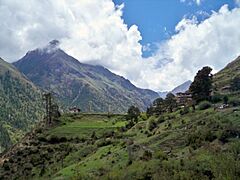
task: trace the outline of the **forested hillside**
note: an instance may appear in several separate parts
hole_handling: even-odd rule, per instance
[[[43,114],[43,106],[40,91],[29,81],[20,73],[19,73],[15,67],[9,64],[0,58],[0,106],[1,104],[0,113],[0,127],[1,131],[0,138],[0,143],[1,151],[8,147],[12,144],[17,142],[21,138],[24,133],[28,131],[33,124],[41,119]]]

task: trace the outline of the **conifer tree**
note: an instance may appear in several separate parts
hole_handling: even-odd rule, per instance
[[[210,98],[211,91],[212,87],[212,73],[211,75],[212,68],[211,68],[207,66],[205,67],[204,67],[200,70],[198,72],[194,79],[194,80],[189,89],[190,93],[191,92],[193,100],[194,100],[198,103],[201,101],[205,100],[209,100]]]

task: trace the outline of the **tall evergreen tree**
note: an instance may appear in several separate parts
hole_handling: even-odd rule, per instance
[[[205,67],[204,67],[200,70],[198,72],[194,79],[194,81],[191,85],[189,89],[190,93],[191,92],[193,100],[195,100],[197,103],[203,100],[209,100],[210,98],[211,91],[212,87],[212,73],[211,75],[212,68],[211,68],[207,66]]]

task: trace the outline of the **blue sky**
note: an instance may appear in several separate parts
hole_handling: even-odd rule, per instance
[[[141,33],[143,39],[139,42],[143,45],[151,44],[151,51],[143,52],[144,57],[150,56],[157,48],[153,43],[158,43],[171,37],[175,32],[175,26],[185,17],[191,18],[194,14],[200,22],[201,21],[209,17],[207,14],[211,14],[211,11],[218,11],[224,4],[228,4],[230,9],[236,7],[234,0],[202,0],[200,5],[190,0],[186,0],[186,2],[181,2],[181,0],[113,0],[116,5],[124,3],[123,16],[124,21],[129,27],[136,23]]]

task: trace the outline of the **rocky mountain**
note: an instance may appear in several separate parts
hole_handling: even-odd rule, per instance
[[[189,80],[187,81],[173,89],[171,92],[176,95],[177,93],[182,92],[186,92],[189,88],[192,82],[192,81]]]
[[[0,113],[0,152],[6,148],[13,143],[15,143],[26,131],[30,129],[30,126],[34,124],[34,122],[38,121],[43,114],[42,104],[40,91],[24,76],[13,66],[0,58],[0,106],[1,104]]]
[[[81,63],[76,59],[70,56],[58,47],[59,42],[55,40],[49,43],[46,47],[40,49],[40,48],[30,51],[22,58],[13,64],[32,81],[36,85],[42,88],[53,92],[57,98],[63,105],[65,108],[74,106],[78,106],[84,111],[89,111],[90,109],[95,112],[107,112],[109,108],[113,112],[126,112],[126,111],[130,105],[135,105],[144,110],[152,101],[159,96],[156,92],[149,90],[137,88],[128,80],[111,72],[107,69],[101,66],[85,64]]]
[[[161,98],[165,99],[167,94],[170,92],[168,91],[162,91],[164,92],[159,91],[158,93]]]
[[[189,80],[187,81],[173,89],[174,90],[167,92],[169,91],[162,92],[158,92],[159,96],[163,98],[165,98],[168,93],[172,93],[176,95],[177,93],[182,92],[186,92],[189,88],[192,82],[192,81]]]

